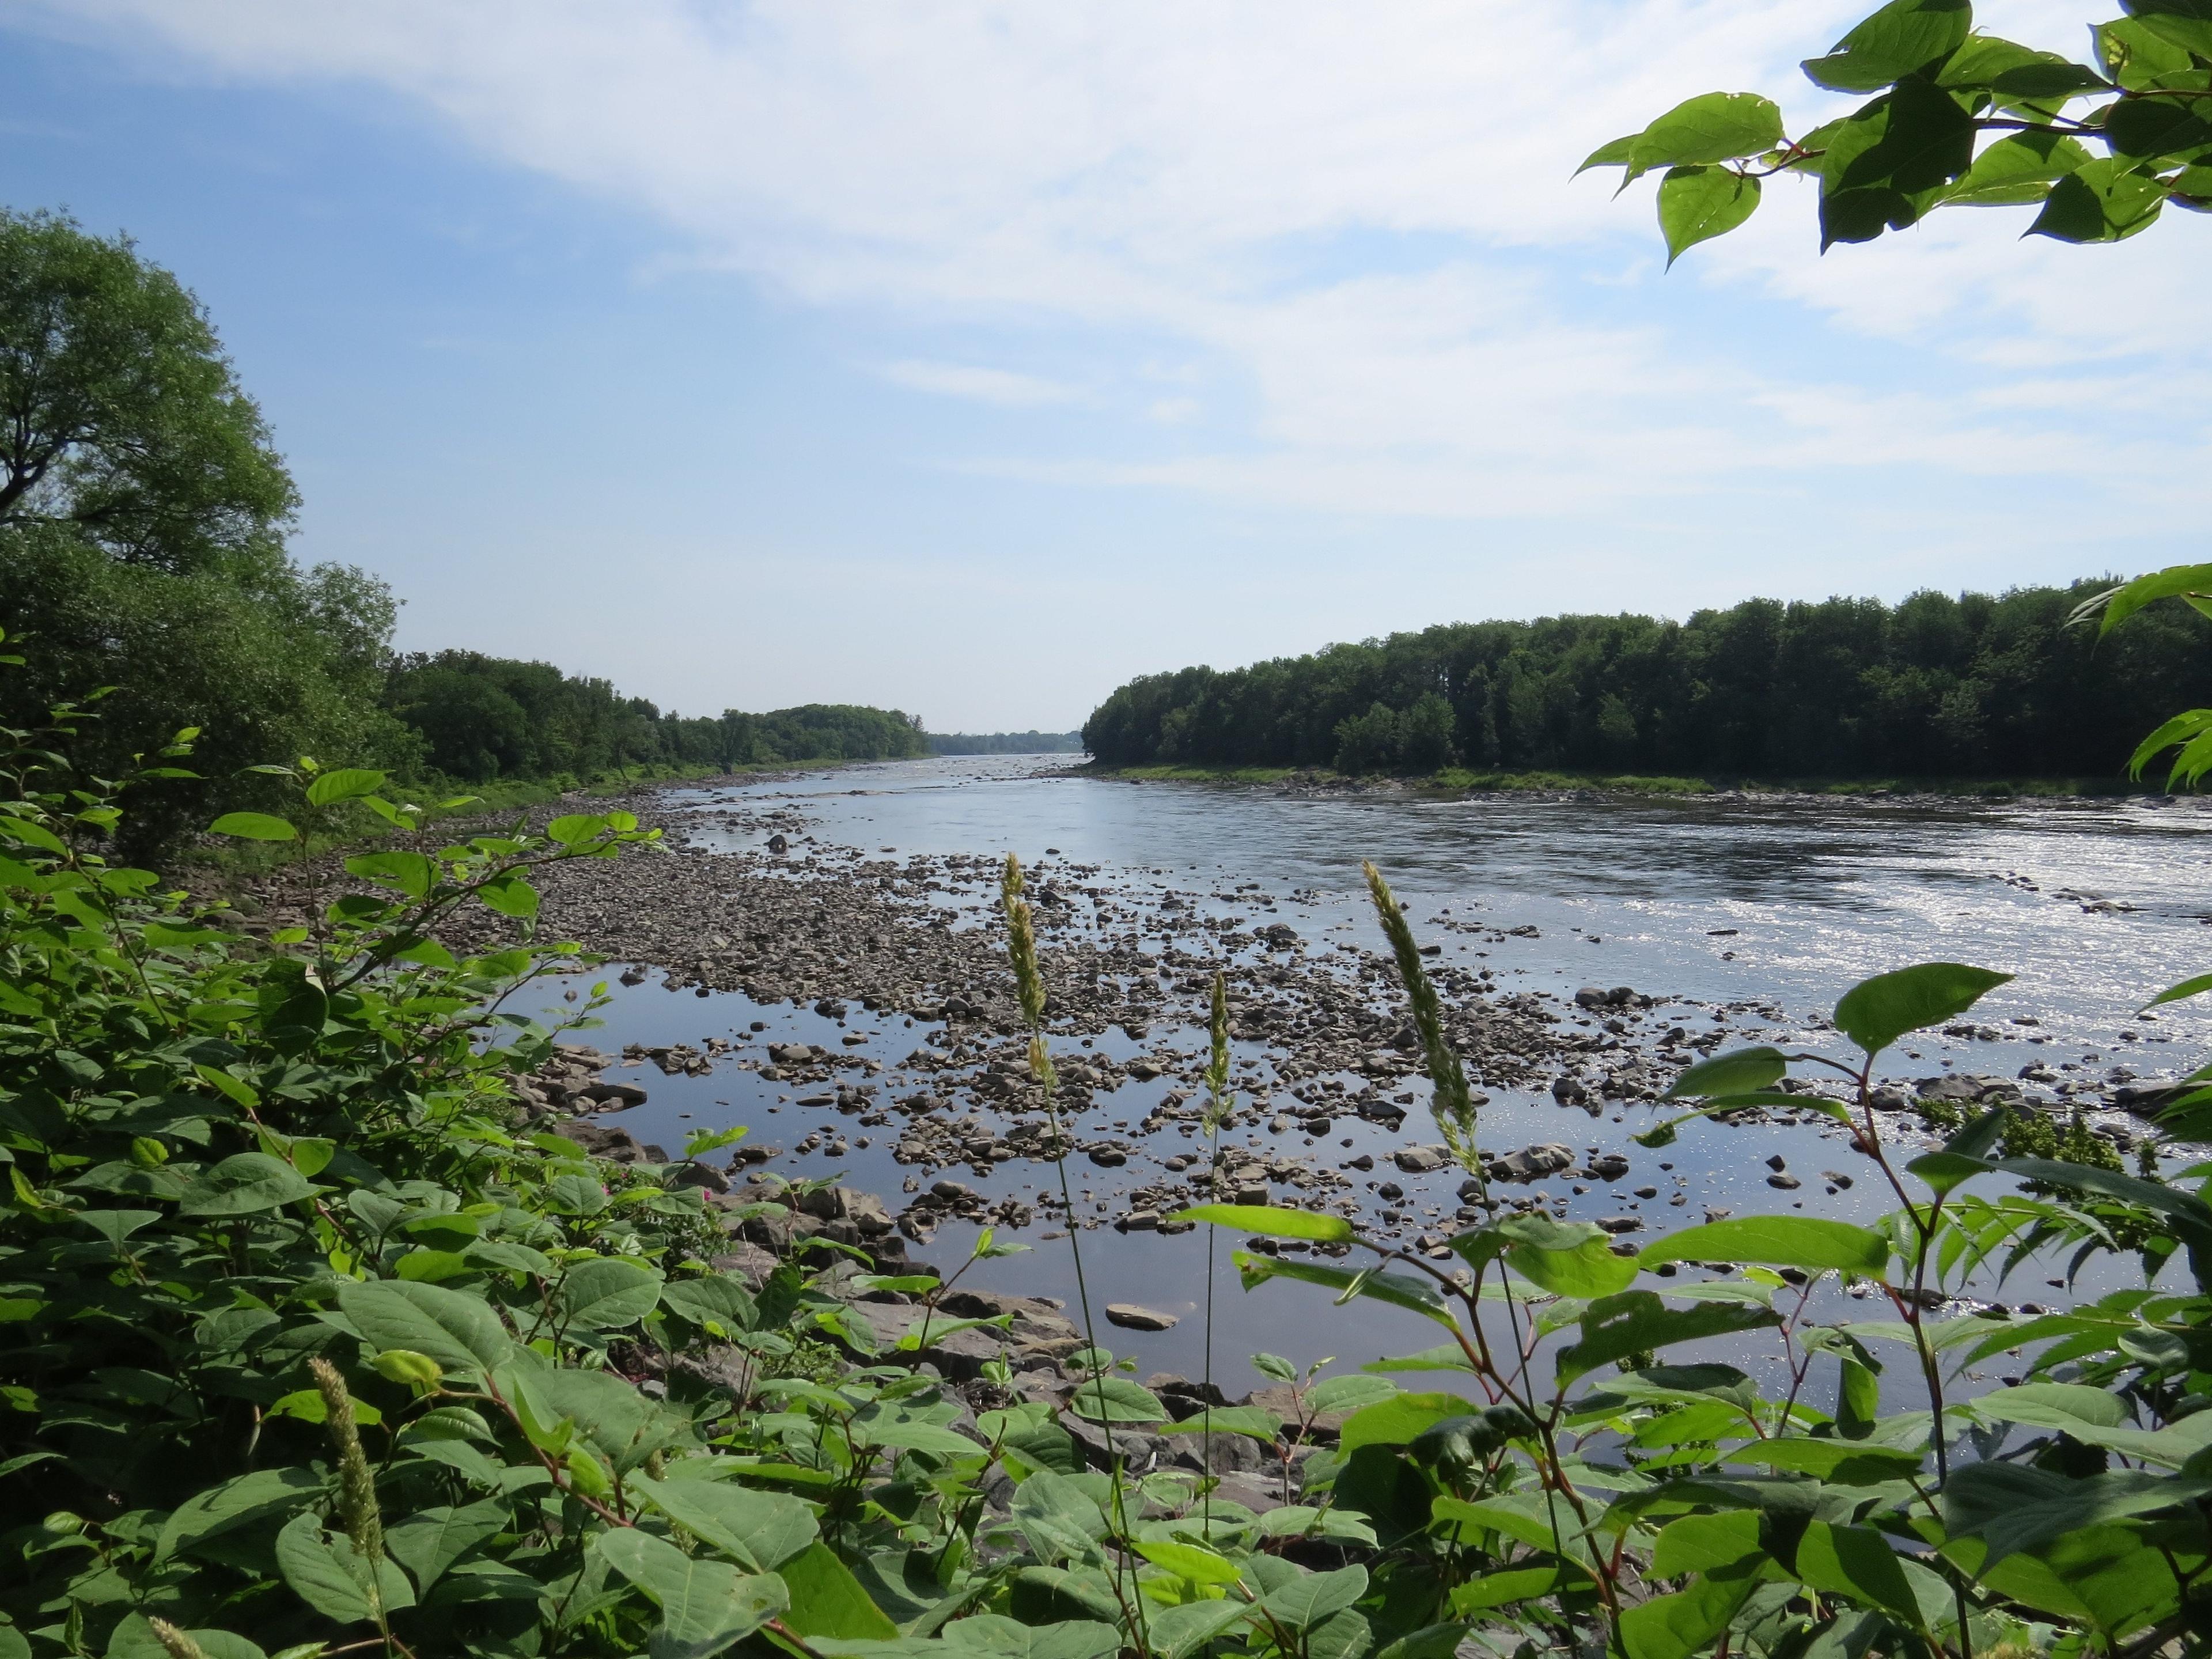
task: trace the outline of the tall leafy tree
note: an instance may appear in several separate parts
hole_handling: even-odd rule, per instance
[[[282,562],[280,536],[298,497],[258,409],[240,388],[204,309],[170,273],[140,259],[129,240],[93,237],[64,216],[0,210],[0,527],[71,526],[117,560],[179,574],[218,571],[265,580]]]

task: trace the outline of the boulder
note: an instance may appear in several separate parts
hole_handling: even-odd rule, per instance
[[[1487,1165],[1491,1179],[1526,1182],[1571,1169],[1576,1164],[1575,1155],[1570,1148],[1556,1143],[1536,1144],[1504,1155]],[[1474,1194],[1467,1190],[1474,1182],[1463,1184],[1460,1195],[1465,1200],[1479,1194],[1479,1187]]]
[[[1178,1316],[1130,1303],[1109,1303],[1104,1310],[1109,1322],[1120,1328],[1143,1332],[1164,1332],[1173,1328],[1180,1322]]]
[[[1432,1144],[1401,1149],[1393,1155],[1393,1161],[1401,1170],[1411,1174],[1431,1173],[1444,1167],[1450,1160],[1449,1148],[1441,1145]]]

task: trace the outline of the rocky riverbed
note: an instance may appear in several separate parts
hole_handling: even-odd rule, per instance
[[[1027,1060],[997,916],[999,861],[981,856],[899,854],[822,842],[798,803],[648,796],[629,804],[664,834],[663,846],[617,860],[572,862],[545,872],[540,936],[574,939],[623,968],[623,980],[707,999],[734,992],[766,1017],[691,1041],[571,1055],[535,1082],[532,1109],[566,1118],[629,1110],[653,1094],[652,1073],[684,1079],[749,1072],[767,1112],[795,1117],[783,1142],[763,1117],[734,1162],[775,1163],[789,1174],[889,1151],[903,1190],[883,1195],[883,1231],[925,1247],[949,1221],[1010,1228],[1159,1230],[1177,1208],[1206,1196],[1335,1210],[1400,1243],[1440,1255],[1449,1231],[1499,1206],[1575,1214],[1624,1236],[1705,1218],[1715,1206],[1679,1151],[1644,1152],[1601,1124],[1640,1127],[1680,1068],[1721,1048],[1759,1041],[1825,1043],[1832,1034],[1768,1001],[1702,1002],[1628,985],[1518,989],[1482,957],[1539,930],[1479,911],[1416,914],[1451,1034],[1480,1098],[1547,1115],[1556,1127],[1519,1145],[1486,1134],[1488,1193],[1447,1156],[1426,1116],[1427,1087],[1393,969],[1370,928],[1293,927],[1304,893],[1076,861],[1048,848],[1029,870],[1059,1077],[1060,1139]],[[1990,1076],[1954,1063],[1876,1094],[1897,1133],[1916,1142],[1960,1112],[2001,1099],[2061,1115],[2084,1108],[2100,1133],[2124,1148],[2139,1133],[2126,1113],[2153,1106],[2171,1086],[2092,1053]],[[1236,1066],[1218,1170],[1207,1158],[1200,1024],[1215,971],[1227,979]],[[1856,1157],[1832,1138],[1820,1158],[1742,1147],[1765,1184],[1798,1205],[1850,1192]],[[306,894],[274,882],[247,896],[272,926],[303,915]],[[1733,1127],[1832,1127],[1818,1112],[1763,1107],[1729,1115]],[[2037,1038],[2024,1018],[2007,1031],[1962,1024],[1941,1035],[1950,1048]],[[835,1040],[800,1041],[772,1016],[778,1006],[810,1012]],[[1063,1148],[1081,1174],[1073,1212],[1047,1175]],[[481,915],[466,924],[483,945],[508,937],[507,921]],[[643,1146],[608,1118],[606,1146]]]

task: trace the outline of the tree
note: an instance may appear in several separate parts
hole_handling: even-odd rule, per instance
[[[236,578],[264,581],[283,566],[280,534],[296,507],[296,493],[256,404],[240,390],[204,309],[169,272],[141,261],[130,240],[94,238],[63,216],[0,210],[0,529],[73,526],[116,560],[186,575],[220,570]]]
[[[2212,210],[2212,6],[2201,0],[2122,0],[2128,16],[2092,27],[2094,64],[1974,32],[1970,0],[1893,0],[1802,68],[1816,87],[1875,96],[1855,112],[1789,138],[1778,105],[1758,93],[1711,93],[1690,99],[1634,133],[1601,146],[1582,166],[1623,167],[1623,185],[1661,167],[1657,215],[1671,261],[1692,246],[1737,228],[1759,206],[1763,179],[1788,172],[1819,179],[1821,246],[1870,240],[1946,206],[2036,206],[2028,232],[2075,243],[2114,242],[2149,228],[2166,205]]]

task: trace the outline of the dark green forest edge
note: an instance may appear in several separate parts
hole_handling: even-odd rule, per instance
[[[1828,1115],[1893,1212],[1874,1224],[1745,1213],[1633,1245],[1492,1201],[1471,1093],[1408,920],[1372,865],[1367,878],[1432,1091],[1433,1125],[1468,1180],[1463,1227],[1432,1257],[1316,1209],[1201,1203],[1178,1216],[1210,1305],[1218,1255],[1294,1319],[1362,1297],[1402,1315],[1411,1352],[1326,1377],[1261,1355],[1291,1414],[1140,1387],[1097,1340],[1079,1229],[1068,1234],[1086,1340],[1043,1398],[997,1358],[957,1385],[932,1364],[933,1336],[1000,1323],[939,1316],[951,1274],[888,1267],[824,1227],[749,1278],[720,1265],[726,1231],[817,1196],[710,1204],[697,1169],[742,1132],[699,1131],[672,1164],[608,1164],[526,1122],[514,1087],[559,1033],[506,1010],[525,986],[597,965],[534,931],[541,872],[573,859],[653,856],[654,835],[619,808],[444,841],[375,768],[301,760],[289,728],[225,736],[197,714],[131,756],[98,715],[123,694],[39,714],[0,737],[0,1659],[2153,1659],[2212,1647],[2212,1171],[2142,1142],[2133,1174],[2089,1136],[1999,1106],[1926,1152],[1872,1103],[1897,1045],[2003,991],[2002,969],[1951,962],[1885,968],[1843,991],[1813,1052],[1741,1048],[1686,1066],[1640,1142],[1662,1147],[1710,1115],[1771,1103]],[[2212,202],[2212,20],[2176,1],[2099,27],[2094,66],[1974,35],[1957,0],[1896,0],[1807,68],[1822,85],[1873,96],[1856,113],[1793,141],[1757,95],[1710,94],[1600,153],[1632,173],[1662,168],[1661,227],[1674,251],[1742,220],[1759,176],[1799,170],[1818,181],[1825,240],[1865,240],[1935,209],[2024,133],[2045,140],[1990,199],[2039,204],[2038,229],[2081,242],[2139,232],[2163,205]],[[251,510],[194,496],[195,481],[258,448],[235,403],[228,420],[29,487],[96,510],[10,531],[44,556],[108,560],[118,605],[173,580],[185,620],[262,629],[225,672],[317,689],[366,600],[345,574],[289,576]],[[205,827],[264,846],[343,824],[356,890],[265,939],[122,854],[142,813],[185,820],[244,753],[266,799]],[[1007,861],[999,921],[1070,1211],[1048,985],[1018,865]],[[1293,1490],[1264,1513],[1226,1500],[1201,1473],[1133,1473],[1132,1448],[1177,1437],[1253,1439]],[[2212,564],[2166,569],[2092,598],[2080,618],[2106,649],[2212,605]],[[2212,767],[2212,708],[2195,708],[2143,734],[2130,758],[2192,786]],[[2063,1311],[2018,1316],[1946,1295],[2017,1271],[2076,1285]],[[1205,1087],[1213,1184],[1231,1077],[1231,1010],[1215,978]],[[61,677],[60,636],[6,644],[8,696]],[[908,1298],[927,1312],[895,1349],[851,1310],[855,1294]],[[2212,1067],[2164,1109],[2173,1141],[2212,1139]],[[507,948],[463,956],[444,940],[478,909],[514,925]],[[375,753],[370,680],[314,717],[362,720],[347,760]],[[87,408],[128,403],[132,363],[87,364],[122,376]],[[1875,1317],[1827,1318],[1839,1283]],[[2161,1004],[2212,991],[2210,974],[2152,994]],[[1986,1364],[2003,1385],[1969,1395],[1959,1374]]]
[[[1758,599],[1679,623],[1625,614],[1444,625],[1225,672],[1200,666],[1136,679],[1117,689],[1085,722],[1084,744],[1103,767],[1203,772],[1314,768],[1345,774],[1425,776],[1455,787],[1553,787],[1594,781],[1644,791],[1802,782],[1978,788],[1999,779],[2014,786],[2122,790],[2133,733],[2154,726],[2176,698],[2212,702],[2212,622],[2179,607],[2106,641],[2068,623],[2079,605],[2112,585],[2111,578],[2065,588],[2024,587],[1996,596],[1920,592],[1893,607],[1873,599],[1787,604]]]
[[[284,546],[300,499],[257,406],[239,386],[205,313],[173,276],[139,259],[127,241],[89,237],[64,218],[0,210],[0,627],[32,647],[24,671],[0,683],[0,721],[19,728],[39,725],[47,707],[114,688],[81,742],[84,765],[111,777],[187,726],[196,728],[199,775],[151,793],[132,821],[137,851],[167,846],[188,822],[275,799],[266,778],[243,769],[297,754],[343,754],[434,793],[443,785],[531,780],[556,787],[800,760],[879,759],[927,752],[917,722],[897,712],[830,705],[687,718],[549,665],[459,651],[399,657],[390,651],[397,605],[386,586],[356,568],[325,564],[302,570]]]

